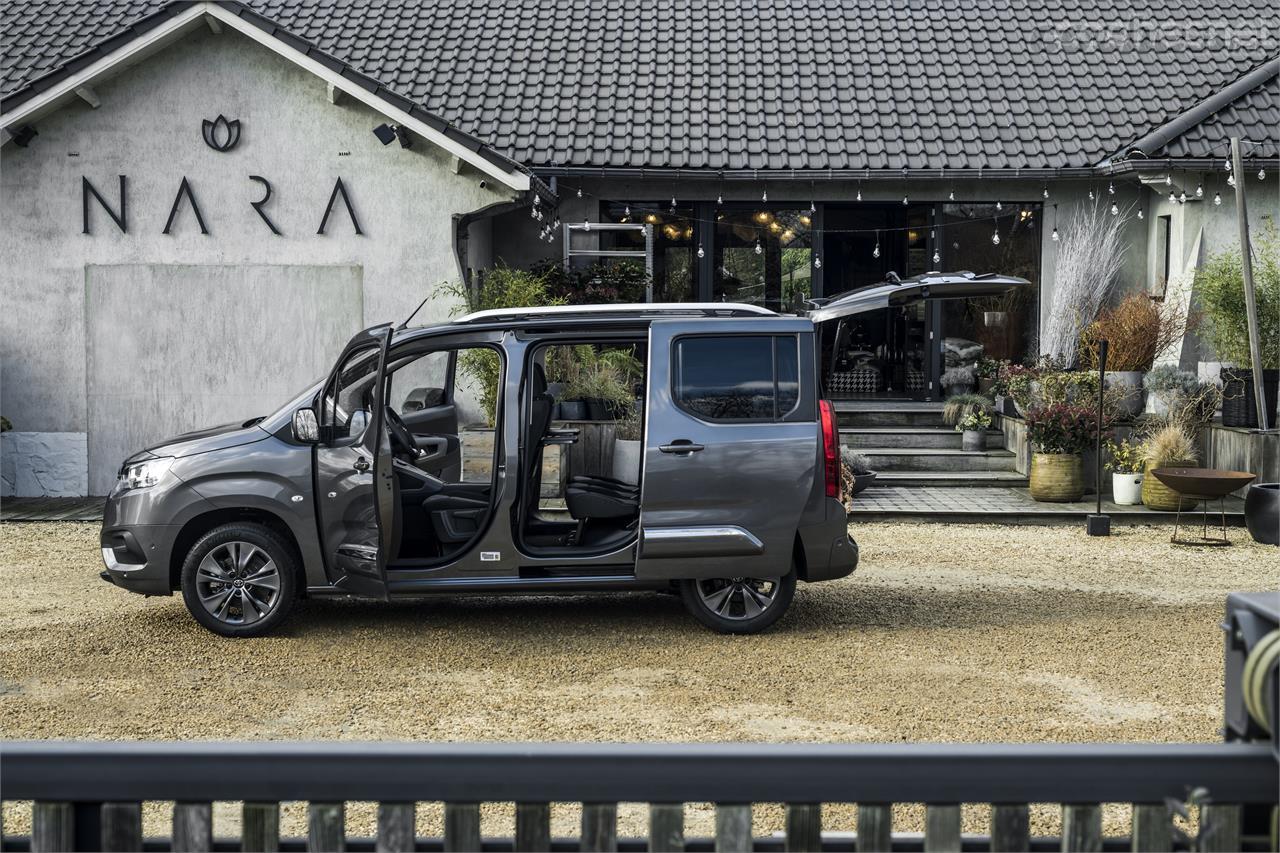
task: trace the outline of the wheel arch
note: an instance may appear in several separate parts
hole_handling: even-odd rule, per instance
[[[291,551],[295,564],[299,596],[305,595],[306,585],[306,571],[299,543],[289,525],[279,516],[265,509],[243,507],[210,510],[188,520],[177,534],[170,554],[169,579],[171,589],[180,589],[182,568],[188,553],[200,538],[215,528],[232,523],[257,523],[269,529],[281,537]]]

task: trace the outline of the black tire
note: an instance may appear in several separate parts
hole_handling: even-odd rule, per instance
[[[238,522],[220,526],[208,532],[194,544],[185,557],[181,575],[182,595],[188,610],[199,623],[214,633],[229,637],[252,637],[264,635],[275,629],[288,615],[296,601],[298,568],[292,549],[281,536],[266,526],[250,522]],[[274,591],[269,584],[274,580]]]
[[[686,608],[699,622],[720,633],[731,634],[753,634],[766,630],[782,617],[792,602],[796,585],[796,574],[794,570],[779,578],[745,578],[712,580],[684,580],[680,582],[680,594]],[[754,601],[759,601],[761,584],[775,584],[776,588],[765,607],[756,615],[748,615],[745,611],[746,596],[755,591]],[[723,615],[708,604],[706,591],[714,590],[713,594],[735,584],[739,589],[727,593],[728,615]]]

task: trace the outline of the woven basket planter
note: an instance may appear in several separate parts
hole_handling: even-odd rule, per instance
[[[1176,492],[1159,481],[1151,472],[1155,468],[1195,467],[1197,462],[1193,461],[1172,462],[1154,465],[1148,462],[1145,469],[1142,488],[1142,502],[1148,509],[1163,511],[1191,510],[1200,502],[1195,499],[1182,497]]]
[[[1085,490],[1081,455],[1075,454],[1056,454],[1034,453],[1031,460],[1030,477],[1030,493],[1034,500],[1045,502],[1069,502],[1081,500]]]

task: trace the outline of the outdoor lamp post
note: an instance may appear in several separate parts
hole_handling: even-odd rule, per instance
[[[1095,442],[1095,474],[1096,512],[1087,516],[1087,533],[1091,536],[1110,536],[1110,516],[1102,513],[1102,492],[1103,488],[1102,469],[1102,449],[1103,411],[1105,391],[1105,374],[1108,349],[1108,340],[1102,339],[1099,343],[1098,368],[1099,388]]]

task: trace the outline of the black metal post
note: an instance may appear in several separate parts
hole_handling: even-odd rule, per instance
[[[1099,390],[1095,442],[1095,474],[1096,512],[1087,516],[1087,533],[1091,536],[1110,536],[1110,516],[1102,513],[1103,471],[1102,458],[1103,413],[1105,390],[1105,374],[1108,349],[1108,341],[1104,339],[1099,342],[1098,367]]]

